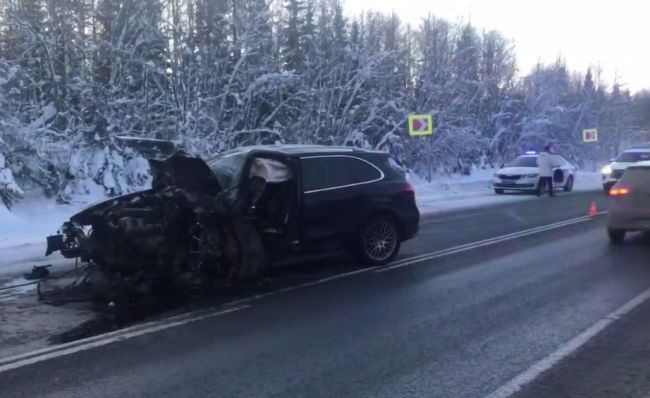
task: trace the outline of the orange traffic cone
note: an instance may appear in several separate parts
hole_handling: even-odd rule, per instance
[[[589,218],[590,217],[594,217],[598,215],[599,214],[597,209],[595,201],[592,200],[591,203],[588,213]]]

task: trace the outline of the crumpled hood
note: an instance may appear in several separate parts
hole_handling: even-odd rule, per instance
[[[193,192],[215,195],[223,190],[216,176],[205,162],[201,158],[187,156],[181,153],[178,153],[164,160],[148,159],[153,178],[152,187],[155,191],[166,187],[171,186],[182,189],[186,189]]]
[[[205,162],[199,158],[186,156],[180,152],[164,160],[148,159],[153,178],[152,189],[140,191],[108,199],[92,205],[77,213],[70,218],[71,222],[81,225],[90,225],[93,213],[117,204],[129,201],[149,192],[172,187],[195,193],[210,195],[216,195],[222,190],[215,175]]]
[[[151,191],[152,190],[144,190],[146,191],[141,191],[127,194],[111,198],[91,205],[87,207],[81,211],[73,215],[70,219],[70,221],[76,224],[83,225],[87,225],[91,224],[92,218],[91,220],[92,215],[97,211],[107,208],[116,204],[120,202],[126,202],[131,200],[139,196]]]

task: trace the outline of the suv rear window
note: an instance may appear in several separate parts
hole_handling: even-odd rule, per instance
[[[368,162],[355,157],[331,155],[331,156],[306,157],[301,159],[302,179],[303,191],[307,193],[315,191],[339,188],[353,185],[373,182],[383,178],[382,172],[377,168]]]
[[[646,160],[650,160],[650,152],[624,152],[615,160],[618,162],[637,162]]]

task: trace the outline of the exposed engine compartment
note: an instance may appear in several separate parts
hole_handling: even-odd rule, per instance
[[[177,154],[165,160],[150,160],[153,177],[152,189],[115,198],[90,207],[75,215],[63,225],[58,235],[48,237],[48,255],[58,250],[66,258],[78,258],[87,263],[96,285],[103,287],[95,290],[94,295],[109,300],[116,295],[126,293],[147,293],[157,285],[203,286],[254,276],[262,257],[262,247],[258,233],[240,214],[236,204],[228,200],[215,175],[201,159]],[[242,241],[247,245],[246,250],[242,250]]]

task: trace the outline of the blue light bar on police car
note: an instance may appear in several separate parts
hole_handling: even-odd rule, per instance
[[[525,154],[528,155],[535,155],[537,154],[536,151],[526,151]]]

